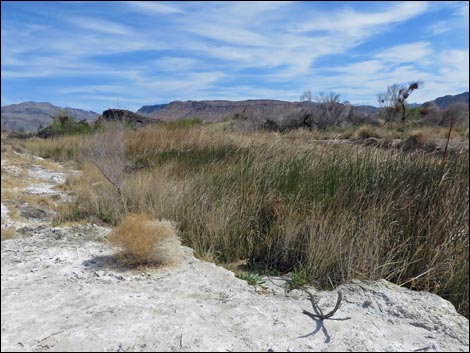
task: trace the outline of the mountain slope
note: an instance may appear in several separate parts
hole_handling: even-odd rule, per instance
[[[469,91],[463,93],[455,95],[448,95],[441,97],[436,98],[433,102],[436,103],[439,108],[444,109],[446,108],[453,103],[459,102],[463,102],[469,104]]]
[[[249,113],[258,116],[272,111],[283,110],[293,111],[301,107],[305,107],[305,103],[263,99],[256,99],[252,100],[235,101],[221,100],[188,101],[184,102],[180,101],[174,101],[168,104],[149,106],[144,106],[137,111],[137,113],[163,120],[173,120],[193,118],[200,118],[205,121],[220,121],[226,118]],[[380,108],[364,105],[354,106],[355,111],[361,114],[368,115],[376,114]],[[315,102],[310,106],[319,106]]]
[[[138,114],[140,114],[145,116],[149,116],[158,111],[165,108],[169,104],[160,104],[156,105],[149,105],[141,107],[140,109],[135,112]]]
[[[206,122],[219,122],[226,119],[243,121],[253,127],[261,127],[276,130],[287,130],[300,127],[323,128],[329,125],[348,125],[356,123],[370,122],[373,115],[379,112],[377,108],[369,106],[353,106],[349,103],[341,104],[335,107],[335,118],[326,113],[326,105],[312,102],[293,102],[263,99],[256,100],[231,101],[225,100],[181,101],[171,102],[163,108],[159,107],[154,111],[151,106],[142,107],[138,112],[147,111],[152,111],[148,116],[153,119],[168,121],[198,118]]]
[[[301,105],[303,103],[276,100],[260,99],[252,99],[254,100],[233,101],[223,100],[185,101],[174,101],[168,104],[148,105],[142,107],[136,112],[139,114],[163,120],[173,120],[193,118],[200,118],[205,121],[220,121],[227,117],[231,117],[234,115],[249,111],[255,115],[269,111],[274,111],[280,108],[290,110]],[[441,108],[447,108],[451,103],[462,101],[469,104],[469,91],[456,95],[448,95],[432,100]],[[381,109],[370,105],[354,105],[354,109],[356,113],[368,116],[377,114]],[[411,103],[408,107],[419,107],[423,104]]]
[[[190,101],[174,101],[170,103],[162,109],[156,110],[151,113],[149,117],[158,118],[162,120],[173,120],[197,118],[211,122],[220,121],[229,116],[238,113],[242,114],[248,110],[263,111],[267,109],[271,110],[281,107],[293,107],[294,103],[275,100],[248,100],[240,101],[214,100]]]
[[[73,116],[78,120],[84,119],[88,121],[93,121],[98,117],[97,113],[69,107],[62,108],[46,102],[35,102],[29,101],[21,103],[9,105],[1,107],[1,121],[2,127],[9,129],[15,130],[36,131],[41,125],[46,126],[50,124],[53,116],[61,112],[65,111]]]

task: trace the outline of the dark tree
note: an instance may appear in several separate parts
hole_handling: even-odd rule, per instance
[[[401,108],[402,114],[401,120],[404,124],[406,116],[406,105],[405,107],[406,100],[413,91],[419,88],[423,83],[416,81],[411,83],[407,86],[403,85],[395,84],[387,87],[387,93],[377,95],[380,106],[384,108],[386,116],[387,121],[391,120],[397,111],[398,112]]]

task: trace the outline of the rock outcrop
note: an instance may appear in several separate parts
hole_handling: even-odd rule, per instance
[[[145,126],[159,122],[159,119],[152,119],[142,115],[132,112],[128,110],[118,109],[109,109],[104,111],[101,116],[97,119],[97,123],[103,122],[108,121],[106,122],[115,121],[124,122],[137,127]]]

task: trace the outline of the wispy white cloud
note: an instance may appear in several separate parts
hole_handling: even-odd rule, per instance
[[[273,30],[265,30],[266,23],[260,20],[265,17],[272,19],[277,15],[271,15],[272,10],[289,5],[289,2],[278,4],[257,4],[248,13],[243,12],[252,5],[242,4],[219,6],[209,12],[193,17],[199,19],[196,24],[184,17],[179,20],[188,23],[187,30],[196,34],[228,43],[224,46],[197,46],[205,54],[216,58],[236,61],[237,66],[242,68],[259,67],[276,67],[281,68],[271,75],[271,80],[287,80],[296,79],[307,74],[317,58],[331,54],[340,54],[360,44],[378,32],[386,30],[388,26],[407,20],[425,12],[428,6],[426,2],[400,3],[380,12],[368,13],[363,13],[349,9],[338,11],[320,12],[312,11],[310,18],[299,24],[298,20],[290,21],[283,18],[286,22],[285,26],[279,28],[275,26]],[[310,34],[315,30],[326,31],[326,33]],[[238,17],[234,14],[244,13]],[[223,27],[224,31],[216,30]]]
[[[469,50],[446,50],[440,54],[441,61],[446,67],[450,67],[455,69],[462,70],[463,73],[468,72],[469,66]]]
[[[172,92],[173,94],[176,92],[182,92],[187,90],[191,91],[196,90],[202,90],[210,88],[218,81],[227,76],[222,72],[199,72],[197,73],[192,73],[178,78],[172,77],[156,78],[147,79],[137,83],[142,87],[148,90]]]
[[[269,42],[267,38],[263,35],[252,31],[239,28],[235,30],[220,31],[220,24],[208,23],[203,23],[196,26],[191,26],[190,31],[195,34],[208,38],[210,38],[230,43],[234,45],[257,46],[267,46]]]
[[[184,57],[162,57],[152,62],[151,65],[156,68],[160,70],[165,72],[172,71],[179,72],[200,69],[204,68],[204,63],[192,58]]]
[[[271,80],[289,80],[307,74],[315,59],[325,55],[342,53],[357,45],[370,36],[369,29],[379,24],[383,26],[409,18],[424,11],[426,4],[421,2],[395,5],[391,9],[373,14],[364,14],[350,10],[343,10],[338,13],[313,13],[314,22],[307,21],[301,26],[303,30],[295,32],[286,31],[283,26],[271,30],[266,27],[266,19],[280,18],[285,21],[281,11],[292,2],[216,3],[209,8],[205,7],[188,12],[170,3],[146,2],[129,2],[128,6],[142,10],[171,14],[180,14],[175,20],[179,27],[171,35],[173,39],[167,40],[144,33],[137,34],[127,26],[107,20],[98,20],[94,18],[72,17],[69,21],[85,29],[95,31],[94,36],[87,33],[69,33],[65,35],[56,32],[48,33],[49,39],[47,47],[52,53],[64,53],[78,57],[140,51],[172,49],[177,50],[191,50],[196,53],[216,59],[233,61],[232,69],[275,67],[281,68],[272,74]],[[313,36],[303,33],[312,24],[318,28],[331,30],[330,34]],[[287,20],[287,28],[297,21]],[[207,42],[203,39],[214,39],[220,43]],[[325,20],[332,17],[337,19],[333,21]],[[194,36],[185,36],[186,32]]]
[[[89,17],[70,17],[65,20],[81,28],[89,30],[93,32],[105,33],[105,34],[128,35],[135,33],[128,27],[118,23],[106,20],[93,18]]]
[[[437,10],[442,9],[446,5],[448,5],[451,11],[441,20],[432,23],[427,26],[426,29],[427,34],[434,36],[441,35],[453,31],[459,31],[462,33],[468,32],[469,28],[469,5],[468,1],[455,1],[453,2],[447,2],[444,4],[439,4],[439,2],[433,3],[435,7],[438,3]]]
[[[215,83],[226,76],[224,73],[215,71],[216,72],[200,72],[187,75],[182,75],[176,78],[172,76],[156,77],[146,78],[139,75],[139,78],[134,80],[134,87],[140,92],[144,91],[146,95],[154,95],[159,92],[165,92],[168,94],[173,94],[176,92],[185,93],[192,92],[199,89],[203,90],[213,88]],[[126,87],[113,84],[98,84],[94,85],[77,85],[58,89],[61,94],[74,94],[78,93],[85,94],[97,94],[106,95],[121,94],[128,93],[130,96],[135,97],[136,91],[131,91]]]
[[[433,35],[437,35],[448,32],[450,29],[451,31],[451,23],[450,25],[448,21],[440,21],[438,22],[433,24],[429,26],[428,25],[427,31]]]
[[[165,77],[141,78],[133,82],[133,87],[132,91],[125,87],[114,85],[88,85],[68,87],[59,90],[57,93],[64,95],[74,102],[83,106],[83,102],[91,101],[103,107],[115,107],[136,110],[143,105],[149,104],[153,102],[166,102],[174,100],[175,95],[181,100],[213,99],[214,96],[221,92],[216,85],[219,80],[224,78],[226,74],[219,72],[201,72],[182,76],[178,78],[170,76]]]
[[[469,50],[447,50],[440,53],[439,58],[440,62],[438,74],[438,80],[447,84],[455,86],[467,86],[468,88],[470,75],[469,68]]]
[[[374,55],[374,58],[378,59],[391,64],[414,63],[423,64],[424,61],[429,61],[429,59],[433,53],[433,51],[431,47],[431,43],[427,42],[417,42],[415,43],[411,43],[395,46],[387,49],[378,54]]]
[[[126,94],[129,90],[125,87],[111,84],[98,84],[94,85],[76,85],[68,87],[62,87],[57,90],[57,92],[66,95],[73,95],[79,93],[94,94],[101,93],[114,94],[118,93],[122,94]]]
[[[410,19],[425,12],[428,8],[428,3],[425,1],[408,1],[393,5],[388,9],[383,11],[369,12],[361,12],[351,9],[346,9],[336,13],[328,14],[317,14],[314,19],[296,26],[293,30],[297,32],[317,31],[321,30],[335,32],[347,32],[353,35],[363,35],[365,31],[373,29],[380,29],[386,26]]]
[[[437,53],[428,53],[424,50],[411,55],[418,59],[413,62],[405,62],[400,56],[390,55],[392,53],[401,53],[396,47],[392,47],[380,54],[374,55],[375,59],[355,63],[340,67],[335,67],[325,72],[318,71],[316,75],[321,83],[311,88],[315,91],[330,90],[342,93],[346,99],[356,103],[375,103],[374,97],[379,93],[386,91],[387,86],[395,83],[406,84],[416,81],[422,81],[423,85],[410,97],[409,102],[421,102],[428,101],[447,94],[458,94],[469,87],[469,53],[465,50],[444,50]],[[420,60],[428,54],[432,56],[434,60]],[[421,47],[420,43],[415,43],[417,48]],[[423,48],[428,47],[424,44]]]
[[[353,63],[346,65],[335,67],[328,68],[328,71],[333,72],[337,72],[343,74],[351,74],[364,77],[368,77],[370,75],[374,74],[383,70],[386,68],[386,64],[382,60],[373,59],[375,60],[370,60],[359,62]]]
[[[148,14],[173,14],[183,13],[186,12],[177,6],[171,5],[167,3],[152,1],[125,1],[126,5],[127,3],[131,9]]]
[[[469,18],[469,8],[470,6],[468,1],[460,1],[457,6],[456,13],[457,14],[467,19]]]

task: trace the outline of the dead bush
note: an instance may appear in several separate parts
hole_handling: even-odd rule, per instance
[[[372,137],[377,138],[381,138],[381,136],[379,132],[372,126],[368,125],[365,125],[363,126],[355,132],[356,137],[357,137],[361,139],[366,139]]]
[[[115,188],[120,196],[122,192],[122,181],[124,173],[126,167],[125,148],[123,140],[124,130],[123,124],[119,122],[110,122],[103,125],[104,128],[102,133],[96,135],[88,151],[88,157],[93,162],[103,175]]]
[[[421,129],[416,129],[410,132],[410,138],[414,139],[418,143],[422,145],[425,145],[430,144],[434,142],[435,138],[431,129],[427,129],[423,128]]]
[[[126,265],[169,265],[179,262],[182,256],[179,239],[178,239],[174,225],[169,221],[164,220],[160,221],[152,219],[147,214],[128,214],[108,237],[108,241],[113,245],[118,246],[121,250],[118,256]]]

